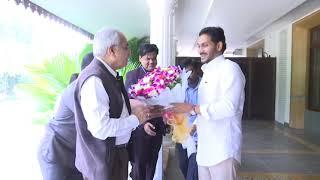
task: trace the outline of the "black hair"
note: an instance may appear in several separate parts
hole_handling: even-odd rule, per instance
[[[192,59],[187,59],[182,65],[183,69],[184,68],[192,67],[190,68],[197,73],[201,78],[203,74],[203,73],[201,69],[202,63],[200,61]]]
[[[69,82],[69,84],[73,82],[75,80],[76,80],[79,74],[80,73],[75,73],[71,75]]]
[[[92,52],[91,52],[87,54],[83,57],[81,65],[81,70],[82,70],[91,63],[91,62],[94,58],[94,56]]]
[[[159,51],[157,46],[154,44],[141,44],[139,48],[139,56],[141,56],[141,57],[147,54],[148,53],[154,53],[158,54],[158,50]]]
[[[200,36],[204,34],[209,35],[211,39],[211,41],[215,43],[222,42],[223,46],[221,52],[222,50],[222,54],[226,49],[226,42],[225,38],[224,31],[221,27],[207,27],[203,28],[199,33],[199,37]]]

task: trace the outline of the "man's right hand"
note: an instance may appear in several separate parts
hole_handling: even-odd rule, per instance
[[[143,105],[139,106],[134,106],[132,109],[132,114],[134,114],[138,119],[140,124],[142,124],[146,121],[148,120],[149,113],[149,109],[145,106]]]
[[[132,107],[132,113],[138,117],[140,124],[141,124],[150,119],[157,118],[155,117],[160,117],[162,116],[163,108],[162,106],[151,106],[139,105],[135,105],[137,106]]]
[[[146,122],[144,125],[144,129],[147,134],[151,136],[155,136],[156,134],[154,125],[149,122]]]

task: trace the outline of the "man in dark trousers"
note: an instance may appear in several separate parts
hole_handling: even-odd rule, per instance
[[[203,73],[201,69],[201,62],[190,59],[189,59],[183,64],[184,68],[188,71],[192,71],[188,79],[188,86],[185,93],[185,102],[193,104],[197,104],[198,102],[198,87]],[[198,180],[198,174],[196,158],[196,152],[188,152],[186,145],[186,144],[183,145],[179,143],[177,143],[176,147],[178,151],[178,155],[179,165],[180,169],[184,176],[186,180]],[[194,142],[195,145],[197,142],[197,136],[195,122],[197,115],[195,114],[190,114],[188,117],[189,123],[190,128],[191,126],[191,133],[190,131],[191,138]]]
[[[130,175],[133,180],[152,180],[154,176],[159,151],[161,147],[162,143],[162,139],[165,132],[165,125],[162,118],[155,118],[147,121],[139,126],[133,131],[131,139],[130,138],[131,143],[129,148],[131,155],[130,162],[131,160],[132,170]],[[142,66],[134,70],[127,73],[125,85],[127,90],[129,89],[131,85],[135,84],[149,72],[153,70],[157,66],[157,61],[158,49],[156,45],[152,44],[142,44],[139,49],[139,60]]]
[[[127,146],[132,132],[138,125],[143,123],[149,118],[157,117],[161,115],[152,112],[158,112],[158,109],[145,108],[141,106],[131,108],[128,96],[121,78],[115,70],[126,67],[130,53],[127,40],[124,34],[114,29],[104,28],[95,33],[93,44],[93,50],[94,58],[90,65],[83,71],[79,75],[74,97],[75,97],[75,118],[77,134],[76,149],[76,159],[75,163],[78,170],[82,173],[85,180],[128,180],[128,155]]]
[[[74,114],[74,93],[76,82],[77,74],[73,74],[71,78],[70,83],[66,88],[57,102],[55,112],[53,117],[48,123],[45,131],[45,135],[39,148],[38,157],[39,162],[44,180],[83,180],[82,174],[76,169],[75,164],[76,134]],[[89,53],[84,57],[82,62],[81,69],[83,69],[91,62],[93,58],[93,54]]]

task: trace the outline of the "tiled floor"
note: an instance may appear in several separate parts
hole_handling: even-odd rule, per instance
[[[274,180],[313,180],[317,179],[320,180],[320,137],[310,136],[302,130],[298,130],[287,128],[271,121],[243,121],[243,142],[242,165],[240,171],[241,179],[246,180]],[[168,164],[165,173],[166,180],[184,180],[177,166],[177,160],[175,153],[174,146],[169,144],[167,139],[166,139],[169,152]]]

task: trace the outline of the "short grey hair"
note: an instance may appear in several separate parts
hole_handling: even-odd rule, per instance
[[[106,50],[112,46],[121,44],[120,43],[120,31],[116,30],[117,29],[107,28],[105,27],[96,32],[95,36],[94,34],[93,45],[93,54],[96,58],[97,57],[101,58],[105,56],[107,52],[108,51]]]

